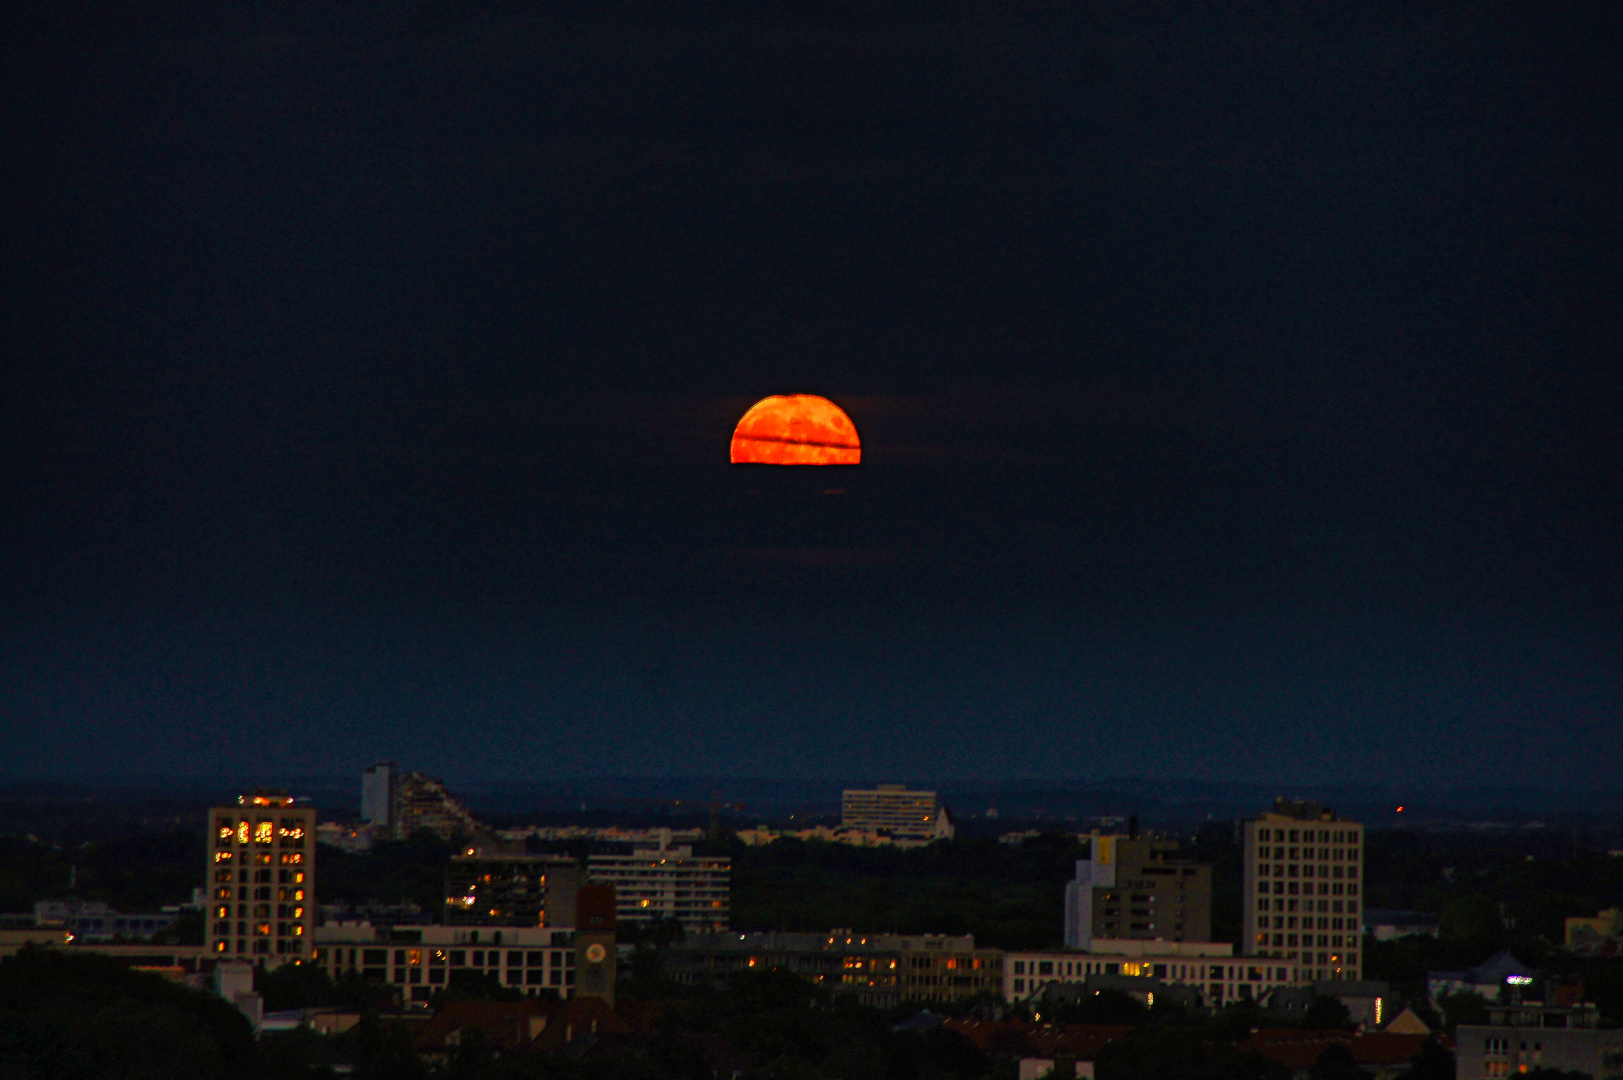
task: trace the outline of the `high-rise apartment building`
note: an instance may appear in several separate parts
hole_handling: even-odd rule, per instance
[[[911,791],[901,784],[881,784],[873,789],[846,789],[842,796],[842,828],[887,833],[896,840],[926,843],[938,839],[951,839],[955,831],[950,818],[934,791]]]
[[[412,771],[395,779],[390,833],[397,839],[406,839],[419,830],[427,829],[445,839],[461,836],[478,836],[486,831],[466,807],[449,792],[442,780]]]
[[[1244,868],[1243,875],[1242,950],[1248,955],[1298,961],[1303,980],[1358,980],[1361,976],[1363,826],[1340,818],[1330,809],[1312,802],[1278,799],[1271,811],[1243,823]]]
[[[398,770],[395,762],[380,762],[365,770],[362,776],[361,817],[366,824],[388,829],[392,826],[394,818]]]
[[[205,910],[205,945],[209,954],[222,958],[241,958],[274,966],[311,957],[316,906],[314,892],[316,812],[312,807],[295,807],[293,798],[281,792],[258,792],[239,797],[237,805],[211,808],[207,865],[209,905]]]
[[[573,926],[575,922],[575,898],[583,879],[576,861],[571,857],[523,854],[490,854],[471,848],[448,861],[444,924],[470,926]]]
[[[613,886],[617,901],[617,919],[628,922],[646,922],[661,918],[677,920],[689,931],[727,930],[730,917],[730,858],[723,856],[695,856],[690,846],[670,846],[664,839],[658,848],[636,848],[629,854],[594,854],[589,857],[589,879],[594,882]]]
[[[1211,867],[1179,857],[1178,842],[1145,837],[1104,835],[1092,837],[1090,858],[1076,862],[1076,878],[1066,886],[1064,939],[1067,949],[1091,949],[1094,939],[1202,942],[1209,940],[1211,925]]]

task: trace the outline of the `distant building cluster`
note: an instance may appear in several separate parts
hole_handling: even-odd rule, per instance
[[[362,776],[362,818],[371,827],[391,839],[406,839],[420,830],[427,830],[446,840],[484,833],[484,827],[467,808],[450,793],[442,780],[416,772],[401,773],[394,762],[381,762],[366,770]]]
[[[587,841],[597,843],[632,845],[644,845],[664,843],[694,843],[705,839],[707,834],[705,829],[595,827],[577,826],[525,826],[498,831],[498,835],[507,842],[520,843],[533,839],[539,842]]]
[[[1598,912],[1594,918],[1569,918],[1565,920],[1564,933],[1564,942],[1567,949],[1581,956],[1598,957],[1615,957],[1623,954],[1623,911],[1615,907]]]
[[[904,784],[881,784],[871,789],[848,789],[842,792],[842,820],[839,826],[817,826],[796,830],[773,829],[763,824],[749,830],[740,830],[737,834],[744,843],[754,846],[771,843],[785,837],[863,847],[895,846],[905,848],[922,846],[941,840],[954,839],[956,831],[949,809],[940,802],[935,791],[909,790]]]
[[[70,932],[76,940],[87,942],[108,942],[126,939],[141,939],[171,928],[179,917],[180,907],[156,913],[130,914],[117,911],[104,902],[70,897],[36,902],[34,906],[34,923],[39,926],[58,925]]]

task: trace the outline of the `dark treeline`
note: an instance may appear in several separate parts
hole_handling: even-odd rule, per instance
[[[333,983],[315,967],[260,974],[259,986],[268,1003],[286,1007],[337,1005],[363,1010],[360,1022],[339,1036],[320,1036],[306,1027],[254,1040],[247,1022],[232,1006],[212,996],[102,958],[31,949],[0,962],[0,1075],[86,1080],[117,1076],[133,1080],[305,1080],[347,1075],[363,1080],[696,1080],[732,1074],[757,1080],[1012,1080],[1019,1057],[1038,1055],[1020,1030],[1009,1029],[983,1049],[948,1027],[906,1031],[897,1023],[919,1011],[916,1003],[882,1011],[837,998],[781,970],[741,973],[720,989],[682,990],[661,980],[657,963],[640,964],[620,988],[628,1011],[642,1018],[635,1033],[572,1044],[567,1053],[499,1052],[477,1029],[467,1029],[446,1056],[423,1057],[414,1049],[410,1027],[379,1013],[364,983]],[[1104,1047],[1095,1064],[1100,1080],[1285,1080],[1289,1071],[1245,1048],[1241,1041],[1262,1018],[1249,1003],[1208,1017],[1165,1006],[1149,1009],[1124,994],[1064,1007],[1045,1021],[1135,1025],[1125,1037]],[[1316,1080],[1368,1080],[1348,1055],[1332,1046],[1311,1071]],[[1402,1080],[1441,1080],[1452,1075],[1452,1061],[1428,1045]],[[487,987],[452,987],[441,998],[486,996]],[[1319,1018],[1323,1027],[1345,1022],[1345,1009]],[[987,1008],[989,1003],[965,1002],[953,1011]]]

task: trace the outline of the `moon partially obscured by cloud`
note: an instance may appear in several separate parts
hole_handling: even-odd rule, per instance
[[[854,425],[844,411],[825,398],[814,395],[773,395],[753,405],[737,423],[730,447],[730,461],[735,464],[744,463],[786,465],[856,465],[861,461],[860,440]]]

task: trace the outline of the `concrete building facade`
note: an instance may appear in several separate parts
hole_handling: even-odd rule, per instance
[[[315,921],[316,810],[297,806],[287,794],[262,792],[239,797],[237,805],[211,808],[206,868],[210,902],[205,909],[205,949],[218,959],[244,959],[276,966],[289,961],[308,959],[312,952]]]
[[[70,897],[35,902],[34,919],[37,925],[59,924],[72,933],[75,940],[86,943],[128,939],[147,938],[174,925],[179,917],[179,909],[164,912],[135,914],[119,912],[102,901]]]
[[[667,970],[675,981],[687,985],[718,985],[735,972],[780,968],[795,974],[833,994],[847,996],[874,1007],[890,1007],[907,1000],[945,1001],[999,991],[1003,981],[1003,954],[1001,950],[976,948],[973,936],[862,934],[842,929],[823,934],[773,932],[692,934],[666,953]]]
[[[847,789],[842,792],[842,829],[888,835],[895,842],[927,843],[940,839],[950,839],[956,834],[950,816],[933,791],[911,791],[901,784],[881,784],[872,789]]]
[[[617,919],[628,922],[647,922],[659,919],[675,919],[688,931],[716,931],[728,928],[730,916],[730,858],[723,856],[694,856],[691,846],[670,846],[662,836],[659,847],[638,847],[628,854],[592,854],[587,862],[589,881],[613,886],[617,897]]]
[[[1089,950],[1095,939],[1153,940],[1205,942],[1211,935],[1211,868],[1179,857],[1177,842],[1134,836],[1098,835],[1093,837],[1090,858],[1076,862],[1076,876],[1066,889],[1064,939],[1067,949]]]
[[[576,944],[574,928],[517,927],[496,929],[447,926],[392,927],[363,922],[344,922],[316,928],[313,958],[335,979],[348,972],[395,987],[404,1001],[426,1002],[435,991],[446,988],[458,972],[478,973],[530,996],[542,995],[573,996],[576,979]]]
[[[1359,981],[1361,974],[1362,893],[1364,841],[1362,824],[1340,819],[1331,809],[1312,802],[1278,799],[1272,810],[1243,823],[1242,952],[1258,959],[1297,961],[1306,981]]]
[[[394,781],[390,833],[394,839],[406,839],[419,830],[429,830],[444,839],[480,835],[485,831],[471,812],[449,792],[442,780],[411,771]]]
[[[1160,981],[1170,986],[1186,986],[1198,991],[1204,1003],[1215,1006],[1238,1000],[1258,1000],[1274,990],[1299,984],[1299,966],[1292,961],[1234,957],[1231,944],[1210,942],[1096,941],[1092,952],[1012,952],[1005,955],[1002,993],[1007,1002],[1025,1000],[1049,985],[1085,984],[1090,978],[1124,976]]]
[[[365,823],[388,830],[393,824],[394,819],[398,768],[395,762],[380,762],[363,771],[362,778],[361,816]]]
[[[1560,1007],[1529,1003],[1491,1010],[1489,1025],[1460,1025],[1455,1032],[1457,1080],[1497,1080],[1541,1068],[1583,1073],[1596,1080],[1623,1080],[1623,1029],[1597,1029],[1595,1006]]]
[[[446,896],[443,921],[447,925],[474,926],[573,926],[576,922],[574,904],[583,877],[575,860],[566,856],[486,853],[471,847],[462,854],[451,858],[446,868]]]

